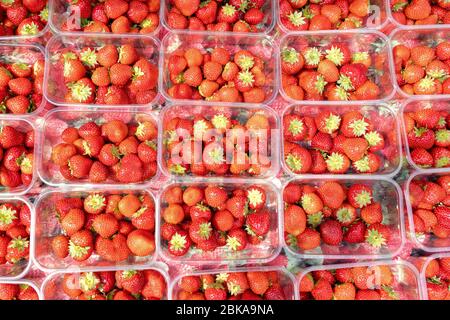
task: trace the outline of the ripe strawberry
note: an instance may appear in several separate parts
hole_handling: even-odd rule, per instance
[[[93,237],[90,231],[86,230],[81,230],[71,235],[69,243],[69,254],[73,260],[78,261],[84,261],[88,259],[91,255],[93,251],[94,245]]]
[[[343,234],[341,226],[339,222],[332,220],[327,220],[320,225],[320,232],[323,242],[329,245],[334,245],[334,246],[338,245],[342,242],[343,238]]]
[[[391,237],[391,232],[389,228],[385,225],[378,223],[369,226],[366,230],[365,236],[366,242],[370,245],[375,248],[380,248],[380,247],[388,245],[389,242]]]
[[[217,208],[223,205],[227,201],[228,197],[226,190],[220,187],[212,186],[207,186],[204,191],[206,203],[210,206],[214,208]]]
[[[363,184],[352,184],[348,189],[347,194],[348,200],[351,205],[356,208],[362,208],[372,203],[373,201],[372,189],[368,186]]]
[[[181,256],[185,255],[188,251],[191,245],[191,242],[189,237],[186,231],[181,230],[174,233],[168,242],[168,250],[171,255],[177,256]]]
[[[319,232],[313,229],[309,228],[308,228],[303,232],[297,236],[297,246],[302,250],[311,250],[316,248],[320,246],[321,242],[321,237]]]
[[[297,145],[295,145],[289,153],[285,154],[285,160],[286,164],[291,171],[295,173],[305,173],[309,171],[311,167],[312,161],[310,152],[306,149]]]
[[[269,231],[270,227],[270,216],[269,212],[265,211],[261,212],[258,212],[249,214],[246,218],[246,224],[248,228],[247,231],[250,235],[256,234],[258,236],[262,236],[266,235]]]
[[[241,229],[233,229],[231,230],[230,230],[227,236],[226,243],[227,246],[230,250],[235,251],[239,251],[244,250],[247,244],[247,234]]]
[[[235,218],[239,218],[243,217],[247,214],[248,208],[248,201],[246,196],[233,196],[226,201],[226,209],[232,213],[232,214]]]
[[[284,230],[290,234],[297,236],[302,233],[303,233],[306,227],[306,215],[303,209],[296,205],[289,205],[284,212]]]
[[[411,158],[414,163],[419,166],[423,168],[431,167],[433,166],[434,162],[433,156],[427,151],[423,148],[416,148],[411,151]]]
[[[366,227],[363,221],[356,221],[356,222],[350,225],[345,233],[344,232],[343,240],[350,243],[361,243],[365,241],[365,237]]]
[[[246,193],[248,201],[248,205],[250,209],[254,210],[258,210],[262,208],[263,208],[266,203],[266,195],[265,190],[258,186],[250,186],[246,191]]]
[[[329,155],[325,161],[326,162],[327,170],[331,173],[340,174],[344,173],[349,169],[350,165],[350,161],[348,157],[344,154],[339,152],[334,152]]]
[[[69,252],[69,241],[67,237],[63,235],[58,235],[53,238],[51,244],[52,250],[53,252],[58,258],[63,259],[68,256]]]
[[[311,293],[315,300],[331,300],[333,296],[333,290],[330,284],[327,280],[323,279],[320,279],[315,285],[311,292]]]
[[[217,284],[209,286],[205,289],[204,293],[206,300],[226,300],[227,298],[227,293],[226,291],[221,284]]]
[[[62,228],[68,236],[71,236],[77,232],[77,231],[81,230],[84,224],[85,220],[84,212],[80,209],[70,209],[66,215],[61,219],[61,226]]]

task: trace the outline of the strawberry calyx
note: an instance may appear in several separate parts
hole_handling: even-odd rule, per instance
[[[354,88],[352,84],[351,79],[347,76],[343,74],[340,74],[339,78],[337,82],[338,85],[345,90],[348,91],[354,90]]]
[[[77,59],[77,55],[74,52],[70,51],[68,52],[66,52],[62,54],[63,60],[64,61]]]
[[[92,156],[92,152],[87,141],[85,140],[82,141],[82,146],[84,151],[83,155],[86,155],[90,157]]]
[[[224,159],[224,152],[223,148],[217,147],[219,148],[214,148],[208,152],[208,163],[211,164],[219,164],[223,163]]]
[[[132,216],[133,218],[137,218],[141,216],[147,209],[147,206],[142,206],[140,209],[135,212]]]
[[[373,229],[369,229],[368,232],[368,234],[366,236],[366,242],[370,245],[375,248],[381,248],[381,247],[386,245],[386,240],[381,233],[377,230]]]
[[[185,248],[187,244],[187,240],[185,235],[183,236],[176,232],[171,238],[169,242],[169,245],[172,251],[183,251]]]
[[[142,69],[137,66],[133,66],[132,71],[132,80],[136,80],[140,77],[144,76],[145,74],[142,70]]]
[[[450,163],[450,158],[448,157],[440,157],[436,162],[436,167],[438,168],[447,167]]]
[[[340,100],[345,101],[349,100],[350,95],[344,88],[340,86],[336,86],[335,91],[336,95],[338,96]]]
[[[257,234],[252,230],[251,226],[247,225],[245,226],[245,230],[247,233],[248,234],[251,236],[257,236]]]
[[[324,78],[323,75],[318,75],[316,79],[315,85],[315,89],[317,90],[319,94],[322,94],[324,90],[327,83]]]
[[[229,123],[229,119],[223,114],[216,114],[211,120],[211,122],[215,128],[220,129],[226,129]]]
[[[339,128],[341,121],[341,117],[337,115],[333,114],[329,114],[331,115],[325,119],[325,127],[326,131],[330,134],[339,129]]]
[[[226,282],[229,276],[229,274],[227,273],[219,273],[218,275],[217,273],[215,280],[216,278],[216,282],[221,283]]]
[[[186,173],[186,168],[180,164],[172,164],[169,169],[170,172],[174,174],[181,175],[185,175]]]
[[[154,26],[153,25],[153,21],[150,19],[145,19],[140,23],[140,27],[142,28],[146,28]]]
[[[3,205],[1,206],[0,207],[0,225],[8,225],[12,223],[14,219],[17,219],[16,213],[17,214],[16,210],[14,210],[4,205]]]
[[[236,252],[241,245],[240,241],[235,237],[232,237],[228,236],[226,242],[227,247],[231,250]]]
[[[23,238],[20,236],[11,240],[8,246],[8,248],[16,249],[20,252],[22,252],[27,248],[29,247],[29,242],[27,238]]]
[[[79,280],[80,289],[84,292],[87,292],[92,290],[95,289],[100,282],[100,279],[92,272],[84,272],[86,273],[82,274]]]
[[[341,223],[348,223],[352,221],[353,219],[353,215],[350,209],[346,207],[341,207],[343,208],[339,208],[336,212],[336,216],[337,220]]]
[[[40,11],[39,16],[41,20],[46,22],[48,21],[48,17],[49,13],[48,7],[46,7]]]
[[[123,271],[122,272],[122,277],[125,279],[129,279],[133,277],[133,276],[137,274],[137,270],[125,270]]]
[[[222,11],[224,15],[229,17],[234,16],[237,10],[236,9],[234,6],[227,3],[228,4],[223,5],[222,7]]]
[[[244,85],[248,86],[252,86],[255,81],[253,73],[248,70],[244,70],[240,72],[239,71],[238,78]]]
[[[308,65],[315,66],[319,64],[321,57],[322,53],[321,52],[318,48],[314,47],[309,47],[311,48],[306,49],[303,54],[306,62]]]
[[[92,48],[86,48],[88,49],[84,50],[80,53],[80,59],[82,63],[91,68],[95,67],[98,64],[97,59],[97,55],[94,50],[90,49]]]
[[[106,206],[106,200],[104,196],[100,194],[94,194],[87,197],[90,198],[85,200],[86,204],[95,211],[100,210],[105,206]]]
[[[69,255],[73,258],[81,258],[89,252],[90,247],[88,246],[85,247],[76,245],[70,240],[69,241]]]
[[[366,172],[370,170],[370,166],[369,159],[367,156],[365,156],[359,160],[355,161],[353,164],[357,171],[362,173]]]
[[[393,5],[392,7],[392,11],[395,12],[401,11],[408,5],[408,1],[404,1],[406,2],[399,2]]]
[[[92,91],[91,87],[88,86],[81,83],[73,83],[67,86],[71,89],[71,95],[74,100],[79,102],[83,102],[87,101],[90,96],[92,95]]]
[[[239,57],[238,64],[240,66],[242,70],[247,70],[251,69],[254,65],[254,58],[250,56],[246,55],[242,55],[244,56]]]
[[[205,240],[209,239],[213,230],[212,231],[211,223],[209,222],[204,222],[206,223],[202,223],[199,225],[199,229],[198,233],[200,237],[201,238]]]
[[[352,121],[349,125],[349,128],[352,129],[352,133],[357,137],[363,136],[367,131],[368,129],[369,124],[364,119],[360,119]]]
[[[323,215],[322,212],[316,212],[318,213],[308,214],[307,217],[307,223],[313,227],[314,228],[315,228],[321,224],[323,219]]]
[[[39,31],[39,29],[37,25],[33,22],[32,22],[28,24],[25,24],[22,28],[20,32],[21,35],[36,35]]]
[[[209,128],[208,124],[203,120],[199,120],[195,122],[193,126],[194,136],[198,138],[202,138]]]
[[[287,16],[287,17],[292,24],[296,27],[302,26],[302,25],[306,24],[306,17],[303,16],[303,12],[301,11],[294,11],[288,15]]]
[[[248,202],[251,206],[256,207],[262,204],[263,202],[263,195],[260,190],[256,189],[249,189],[247,192],[247,196]]]
[[[371,194],[367,191],[365,190],[363,190],[355,196],[355,200],[356,202],[359,206],[361,208],[366,206],[372,202],[372,198]]]
[[[145,133],[145,123],[139,122],[138,121],[138,126],[137,126],[135,134],[136,136],[141,138],[144,137]]]
[[[158,149],[157,148],[157,144],[153,141],[147,140],[143,143],[148,146],[154,150]]]
[[[303,6],[302,12],[303,16],[307,19],[311,19],[315,16],[310,8],[310,6],[308,5],[304,7]]]
[[[414,134],[416,138],[417,136],[417,138],[422,136],[422,135],[428,131],[428,129],[424,127],[415,127],[414,130]]]
[[[432,284],[441,285],[442,283],[441,278],[437,276],[433,276],[435,277],[427,278],[427,282]]]
[[[356,63],[359,62],[364,61],[368,59],[369,59],[369,55],[367,51],[363,51],[361,52],[357,52],[353,53],[352,57],[352,61]]]
[[[33,167],[33,164],[30,158],[24,155],[24,156],[21,160],[19,164],[21,168],[22,172],[24,170],[31,171]]]
[[[446,142],[450,140],[450,130],[444,129],[440,129],[435,132],[435,137],[436,141],[441,142]]]
[[[325,161],[327,165],[328,168],[332,170],[330,171],[337,171],[341,170],[344,166],[345,160],[344,161],[344,157],[342,154],[335,152],[333,152],[333,153],[329,155]]]
[[[289,124],[288,130],[291,134],[296,135],[300,133],[304,130],[304,124],[302,120],[298,119],[292,119]]]
[[[442,81],[449,77],[446,71],[442,69],[432,69],[428,71],[427,70],[427,75],[432,78],[435,79]]]
[[[337,66],[339,66],[343,63],[344,59],[344,55],[340,48],[333,46],[331,48],[326,50],[326,58],[331,61]]]
[[[289,246],[290,247],[297,250],[298,248],[298,242],[297,237],[291,234],[288,234],[286,240],[286,242]]]
[[[380,134],[378,132],[374,131],[370,131],[364,135],[364,137],[370,146],[375,146],[382,142],[382,138]]]
[[[298,62],[299,61],[298,54],[297,50],[293,48],[287,48],[283,49],[281,54],[282,56],[283,61],[290,64],[294,64]]]
[[[442,115],[439,119],[438,123],[438,127],[442,127],[446,126],[446,121],[445,117],[442,117]]]
[[[301,170],[303,166],[301,159],[300,159],[292,154],[288,154],[286,157],[286,160],[285,160],[288,167],[295,172]]]
[[[399,300],[399,295],[392,286],[386,285],[381,285],[381,289],[385,292],[387,293],[390,298],[395,300]]]
[[[432,88],[435,86],[434,79],[428,75],[426,76],[420,80],[418,85],[420,89],[425,90],[427,90]]]
[[[232,282],[227,282],[227,288],[231,296],[236,296],[243,292],[242,291],[241,287],[237,284]]]

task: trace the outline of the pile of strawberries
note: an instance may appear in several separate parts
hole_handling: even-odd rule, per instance
[[[335,181],[328,181],[316,186],[305,184],[291,183],[284,188],[283,197],[285,203],[284,218],[285,241],[292,248],[301,252],[312,250],[322,245],[335,247],[344,244],[364,244],[369,251],[375,252],[389,245],[392,236],[394,232],[389,225],[383,223],[384,218],[381,203],[375,201],[372,187],[362,183],[353,183],[347,186]]]
[[[401,44],[396,45],[393,50],[395,71],[398,84],[405,93],[409,95],[423,95],[450,94],[450,42],[445,40],[434,46],[417,44],[417,45],[408,46]]]
[[[157,156],[157,125],[150,120],[143,121],[138,124],[125,122],[118,119],[113,119],[102,124],[98,124],[92,121],[85,123],[78,128],[68,127],[63,131],[61,136],[62,142],[53,146],[51,156],[51,162],[59,167],[59,172],[66,181],[88,181],[92,183],[114,182],[121,183],[137,183],[145,181],[154,176],[157,170],[156,160]]]
[[[173,117],[164,119],[164,140],[166,148],[164,152],[165,164],[169,172],[178,175],[185,175],[190,173],[196,176],[212,175],[217,176],[264,176],[271,167],[270,151],[271,137],[270,131],[272,123],[264,110],[254,110],[235,113],[232,109],[213,108],[206,114],[202,113],[191,117]]]
[[[23,186],[29,186],[32,181],[33,177],[34,147],[35,132],[32,129],[27,131],[19,129],[15,129],[13,126],[5,125],[0,128],[0,158],[1,162],[0,171],[0,186],[7,190]]]
[[[65,19],[60,27],[61,31],[79,31],[95,33],[102,32],[109,32],[121,34],[132,34],[136,33],[145,34],[153,33],[159,26],[159,20],[160,0],[141,1],[137,0],[105,0],[107,1],[89,0],[57,0],[65,3],[67,15],[69,13],[69,18]],[[73,17],[78,18],[74,24]],[[65,4],[57,4],[61,6]]]
[[[430,261],[425,270],[426,283],[427,287],[428,299],[431,300],[449,300],[450,296],[449,285],[450,287],[450,257],[442,257]]]
[[[421,25],[444,24],[450,24],[450,3],[446,0],[392,0],[390,1],[392,16],[398,23],[406,25]]]
[[[8,54],[4,54],[5,61],[0,62],[0,113],[23,114],[32,112],[40,106],[42,102],[44,67],[44,59],[39,59],[33,64],[21,61],[17,57],[8,57]],[[13,60],[17,60],[17,62],[9,62],[9,58]]]
[[[2,202],[0,205],[0,266],[7,264],[15,265],[16,264],[19,266],[24,265],[24,261],[28,261],[29,257],[29,246],[31,215],[29,207],[25,203],[19,202]]]
[[[46,299],[52,299],[54,294],[61,290],[70,300],[160,300],[167,297],[167,284],[162,274],[155,270],[149,269],[147,270],[127,270],[107,271],[76,273],[66,273],[52,285],[46,287]]]
[[[4,283],[0,283],[0,300],[39,300],[39,296],[35,289],[27,284]]]
[[[370,13],[369,8],[370,5],[369,0],[342,0],[320,1],[298,0],[279,0],[279,9],[280,20],[283,26],[288,30],[297,31],[313,30],[314,31],[335,29],[344,30],[365,27],[366,21]]]
[[[178,286],[180,290],[174,299],[181,300],[286,300],[285,293],[280,283],[279,273],[276,271],[270,271],[266,272],[260,271],[253,271],[251,272],[236,272],[212,274],[206,274],[198,276],[186,276],[180,279]]]
[[[307,46],[301,49],[287,46],[281,49],[281,72],[282,88],[287,96],[295,100],[321,100],[336,101],[359,100],[374,100],[380,98],[381,90],[379,85],[374,82],[374,78],[370,75],[369,68],[373,68],[373,61],[370,53],[366,51],[356,52],[352,52],[346,43],[336,43],[327,45],[323,47]]]
[[[155,252],[155,240],[154,236],[155,224],[155,205],[152,197],[148,194],[112,194],[92,193],[84,197],[62,198],[55,201],[53,210],[55,217],[58,221],[61,229],[60,233],[49,239],[54,257],[58,260],[69,258],[71,262],[82,262],[95,255],[102,260],[115,263],[125,261],[131,257],[147,257]]]
[[[424,235],[433,235],[435,238],[435,245],[438,246],[440,239],[445,244],[450,235],[450,175],[442,175],[434,181],[417,179],[411,181],[409,189],[409,200],[413,210],[412,223],[416,236]]]
[[[237,252],[246,249],[251,245],[256,246],[266,239],[271,227],[273,217],[271,212],[266,207],[266,192],[263,188],[256,185],[249,186],[244,189],[236,188],[229,190],[217,185],[210,185],[206,187],[189,186],[183,190],[180,186],[171,187],[163,195],[163,201],[161,211],[162,220],[160,233],[164,245],[171,256],[185,256],[192,247],[203,252],[213,251],[220,247],[224,247],[227,252]]]
[[[403,290],[402,285],[396,278],[396,276],[389,265],[379,265],[370,267],[365,266],[346,268],[342,268],[331,270],[316,270],[306,274],[300,280],[300,300],[306,300],[391,300],[418,299],[418,296],[407,296],[407,292]]]
[[[143,56],[132,44],[125,44],[118,46],[111,44],[107,44],[99,48],[86,47],[78,51],[64,48],[60,53],[59,58],[51,67],[51,74],[55,75],[53,81],[59,81],[65,84],[66,92],[63,99],[65,103],[84,104],[122,105],[129,104],[147,104],[153,101],[156,95],[156,90],[158,79],[158,66]],[[58,96],[54,91],[61,90],[59,82],[55,86],[55,88],[47,87],[49,97]]]
[[[173,99],[204,100],[214,102],[225,102],[234,103],[238,102],[255,103],[263,103],[267,98],[270,81],[266,76],[266,64],[263,59],[244,49],[238,49],[233,53],[222,47],[215,47],[203,52],[196,48],[189,48],[176,50],[166,59],[165,64],[168,71],[167,92]]]
[[[430,108],[419,108],[415,111],[408,112],[404,112],[403,116],[405,129],[407,137],[407,143],[409,148],[411,159],[417,166],[424,168],[436,167],[437,168],[444,168],[450,166],[450,125],[448,112],[444,111],[438,111],[432,107]]]
[[[203,1],[197,0],[170,0],[168,11],[166,18],[167,24],[171,29],[187,29],[195,31],[238,32],[264,32],[270,23],[267,11],[274,10],[271,5],[269,0],[230,0],[226,1],[220,0],[207,0]]]
[[[327,173],[342,174],[349,172],[360,173],[375,173],[380,171],[398,156],[398,142],[395,119],[381,116],[377,111],[370,111],[364,114],[358,111],[351,111],[339,113],[331,111],[322,111],[315,115],[304,111],[305,117],[295,112],[285,114],[283,120],[284,158],[287,169],[296,174],[308,173],[317,174]]]
[[[38,34],[47,24],[48,15],[47,0],[5,0],[0,2],[0,36],[12,36],[16,35],[21,36],[33,36]]]

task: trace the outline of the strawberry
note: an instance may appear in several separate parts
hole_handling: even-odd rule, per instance
[[[207,301],[208,300],[226,300],[227,298],[227,293],[223,286],[219,284],[215,284],[215,285],[208,286],[205,290],[204,294]]]
[[[245,217],[243,216],[247,214],[248,208],[248,201],[246,196],[233,196],[226,201],[226,209],[236,218]]]
[[[389,228],[389,227],[380,223],[376,223],[369,226],[366,230],[365,237],[365,241],[370,245],[375,248],[379,248],[388,244],[391,237],[391,232]]]
[[[264,211],[262,212],[258,212],[250,214],[246,217],[247,232],[251,235],[263,236],[269,232],[270,226],[270,216],[268,212]]]
[[[306,215],[303,209],[296,205],[290,205],[285,209],[284,214],[284,230],[290,234],[297,236],[302,233],[303,233],[306,227]]]
[[[89,171],[92,165],[92,160],[86,157],[79,155],[75,155],[71,157],[70,157],[68,161],[68,164],[70,169],[71,175],[75,177],[76,178],[85,178],[89,175]]]
[[[309,171],[311,167],[312,161],[310,152],[306,149],[297,145],[295,145],[289,153],[285,154],[285,162],[289,169],[295,173],[304,173]]]
[[[337,130],[339,129],[341,122],[341,117],[335,113],[326,111],[324,111],[317,115],[314,119],[318,131],[329,134],[331,134]]]
[[[210,206],[214,208],[220,207],[222,205],[227,201],[228,197],[227,193],[224,188],[212,186],[208,186],[204,191],[206,203]]]
[[[339,152],[332,152],[327,158],[325,161],[326,162],[327,170],[331,173],[340,174],[344,173],[349,169],[350,165],[350,161],[348,157],[344,154]]]
[[[227,236],[226,243],[227,246],[230,250],[235,251],[239,251],[244,250],[247,244],[247,236],[245,232],[241,229],[233,229],[231,230],[230,230]]]
[[[411,158],[414,163],[419,166],[423,168],[432,167],[434,164],[434,160],[432,155],[427,151],[423,148],[416,148],[411,151]]]
[[[248,201],[248,205],[250,209],[254,210],[258,210],[262,208],[266,203],[266,195],[265,190],[258,186],[250,186],[246,191],[246,193]]]
[[[180,230],[174,233],[168,242],[168,249],[170,254],[176,256],[182,256],[186,254],[189,249],[191,245],[190,239],[188,235],[185,231]]]
[[[366,227],[363,221],[356,221],[356,222],[350,225],[345,233],[344,232],[343,240],[350,243],[361,243],[365,241],[365,237]]]
[[[58,235],[53,238],[51,244],[52,250],[55,255],[59,258],[63,259],[68,256],[69,252],[69,241],[67,237],[63,235]]]
[[[340,78],[338,82],[344,89],[349,90],[355,90],[359,88],[368,80],[366,75],[368,71],[366,66],[360,63],[353,63],[351,64],[347,64],[342,66],[340,70]]]
[[[364,155],[365,154],[368,147],[368,143],[366,139],[362,138],[348,138],[344,141],[343,145],[344,153],[348,156],[350,160],[355,161],[357,161],[361,159]]]
[[[76,261],[83,261],[89,258],[93,251],[93,237],[90,231],[86,230],[81,230],[71,235],[69,242],[69,255]]]
[[[314,286],[314,287],[311,292],[311,293],[315,300],[331,300],[333,296],[333,290],[330,284],[327,280],[323,279],[320,279]]]
[[[239,19],[239,10],[234,6],[227,3],[220,7],[218,12],[217,19],[218,22],[234,23],[238,21]]]
[[[328,220],[320,224],[320,232],[323,242],[329,245],[334,245],[334,246],[338,245],[342,242],[343,238],[343,234],[341,226],[339,222],[332,220]]]
[[[356,208],[362,208],[372,203],[373,201],[372,189],[368,186],[363,184],[354,184],[349,187],[347,194],[348,200],[351,205]]]
[[[196,16],[206,25],[207,24],[213,23],[216,19],[218,7],[218,5],[216,1],[205,1],[201,3],[200,4],[199,8],[196,12]]]

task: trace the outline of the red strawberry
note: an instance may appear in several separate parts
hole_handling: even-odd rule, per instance
[[[294,141],[299,141],[303,140],[306,136],[306,131],[307,129],[305,124],[302,118],[298,115],[294,114],[289,114],[291,115],[287,115],[283,118],[284,136],[286,140],[296,142]]]
[[[333,291],[331,285],[328,281],[324,279],[320,279],[315,285],[311,292],[311,293],[315,300],[331,300],[333,296]]]
[[[342,228],[339,222],[332,220],[327,220],[320,225],[320,232],[323,242],[329,245],[334,245],[334,246],[338,245],[342,242],[343,238],[343,235]]]
[[[270,228],[270,217],[269,212],[265,211],[261,212],[258,212],[249,214],[246,219],[246,224],[248,228],[247,232],[251,235],[255,234],[258,236],[262,236],[268,233]]]
[[[373,200],[372,189],[366,185],[362,184],[354,184],[349,187],[347,194],[348,200],[351,205],[356,208],[362,208],[372,203]]]
[[[343,240],[350,243],[360,243],[364,242],[365,238],[366,227],[363,221],[358,221],[351,225],[350,225],[344,235]]]
[[[366,66],[360,63],[351,63],[353,64],[348,64],[341,67],[340,72],[341,76],[337,83],[346,90],[355,90],[362,86],[367,80],[367,76],[366,75],[368,71]]]
[[[249,208],[253,210],[258,210],[264,207],[266,203],[266,194],[264,189],[258,186],[251,186],[247,188],[246,193],[248,201]]]
[[[216,19],[218,7],[218,5],[216,1],[205,1],[200,4],[200,8],[196,11],[196,15],[205,25],[213,23]]]
[[[285,160],[286,164],[291,171],[295,173],[305,173],[309,171],[311,167],[312,161],[311,154],[307,149],[297,145],[294,145],[290,151],[285,155]]]
[[[186,231],[182,230],[181,230],[174,233],[168,242],[168,250],[171,255],[178,256],[182,256],[186,254],[190,248],[191,245],[191,241]]]

